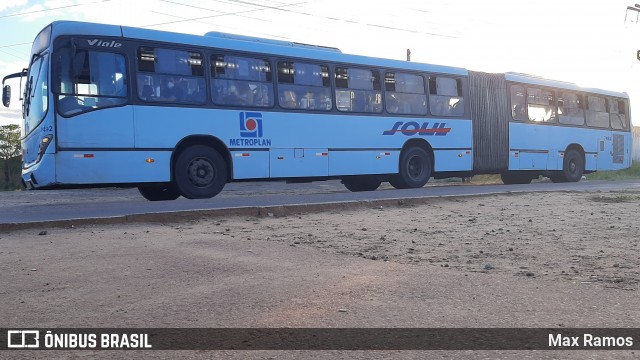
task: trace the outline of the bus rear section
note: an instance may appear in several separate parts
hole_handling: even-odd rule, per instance
[[[631,163],[631,146],[632,140],[630,131],[629,100],[627,94],[595,89],[585,89],[572,84],[519,74],[489,74],[470,72],[470,82],[472,102],[471,110],[474,121],[474,173],[500,173],[504,184],[526,184],[541,175],[548,176],[553,182],[578,182],[585,173],[596,171],[617,170],[629,167]]]

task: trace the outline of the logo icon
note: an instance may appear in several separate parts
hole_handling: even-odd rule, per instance
[[[39,348],[39,330],[8,330],[7,340],[8,348]]]
[[[259,138],[263,137],[262,118],[262,114],[255,112],[242,112],[239,114],[240,122],[240,136],[244,138]]]
[[[394,135],[398,133],[408,136],[412,136],[417,134],[421,136],[446,136],[451,130],[451,128],[446,126],[446,123],[442,123],[436,122],[430,126],[430,122],[423,122],[422,124],[412,121],[405,123],[401,121],[395,123],[392,129],[384,131],[382,135]]]

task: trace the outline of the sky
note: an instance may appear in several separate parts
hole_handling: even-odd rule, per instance
[[[395,0],[391,1],[353,0],[55,0],[40,1],[1,0],[0,8],[0,77],[17,72],[27,65],[32,41],[40,30],[54,20],[74,20],[132,26],[202,35],[210,31],[216,31],[336,47],[345,53],[405,60],[407,48],[411,50],[411,61],[462,67],[470,70],[489,72],[520,72],[557,80],[573,82],[580,85],[630,93],[633,124],[640,127],[640,66],[636,53],[640,48],[640,29],[637,12],[627,11],[627,6],[634,5],[634,1],[616,0],[539,0],[525,1],[503,0]],[[0,125],[21,122],[19,80],[9,80],[13,89],[12,104],[9,110],[0,105]]]

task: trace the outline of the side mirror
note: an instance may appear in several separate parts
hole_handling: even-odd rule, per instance
[[[5,107],[9,107],[11,98],[11,88],[9,85],[5,85],[3,88],[2,98],[2,102]]]

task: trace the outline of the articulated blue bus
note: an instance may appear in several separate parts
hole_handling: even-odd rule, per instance
[[[23,183],[29,189],[117,186],[136,186],[147,200],[214,197],[230,181],[281,179],[293,182],[339,178],[350,191],[373,191],[386,181],[398,189],[423,187],[430,178],[464,177],[476,174],[501,174],[504,183],[526,183],[543,174],[558,182],[579,181],[584,173],[630,167],[631,140],[628,96],[624,93],[582,88],[572,84],[517,74],[489,74],[451,67],[349,55],[333,48],[218,33],[197,36],[121,26],[62,21],[49,24],[34,40],[28,69],[4,78],[24,77],[23,116]],[[8,106],[11,88],[3,87],[3,103]]]

